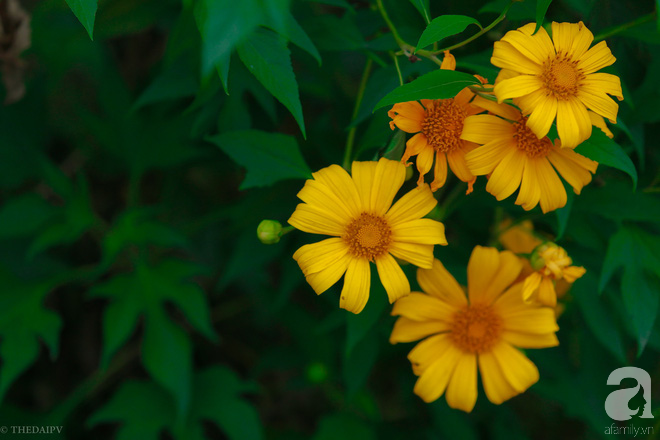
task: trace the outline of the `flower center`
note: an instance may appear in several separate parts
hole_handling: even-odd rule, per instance
[[[447,153],[459,148],[462,144],[460,137],[463,127],[464,121],[467,115],[464,107],[455,103],[453,98],[448,99],[434,100],[426,110],[426,118],[422,123],[422,132],[426,137],[430,145],[437,151]]]
[[[464,351],[470,353],[483,353],[489,351],[498,341],[502,326],[502,321],[499,315],[495,313],[491,306],[479,305],[469,305],[463,309],[458,311],[454,314],[452,326],[450,335],[455,345]]]
[[[382,217],[367,213],[362,213],[359,217],[351,222],[346,228],[343,238],[349,246],[349,251],[353,256],[366,258],[371,261],[376,257],[386,253],[391,242],[391,230],[386,220]]]
[[[518,148],[526,153],[530,157],[546,156],[552,147],[553,144],[547,136],[539,139],[526,124],[528,117],[524,116],[517,122],[513,123],[516,130],[516,132],[513,137],[516,139]]]
[[[584,75],[577,67],[577,61],[573,61],[564,55],[558,54],[556,58],[550,59],[545,63],[543,72],[541,78],[549,95],[553,94],[556,99],[565,100],[577,95],[579,81],[583,79]]]

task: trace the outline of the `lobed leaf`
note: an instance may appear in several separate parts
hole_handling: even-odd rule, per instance
[[[72,11],[86,30],[91,40],[93,40],[94,23],[97,10],[97,0],[66,0],[66,2]]]
[[[618,169],[628,174],[631,178],[633,182],[633,189],[636,189],[638,177],[636,169],[631,159],[618,144],[604,134],[601,130],[595,129],[592,133],[591,137],[576,147],[575,150],[578,153],[602,164]]]

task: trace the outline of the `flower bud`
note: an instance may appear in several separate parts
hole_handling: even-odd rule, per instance
[[[558,245],[552,242],[546,242],[536,247],[533,251],[530,257],[530,263],[533,269],[536,271],[540,270],[546,266],[546,262],[544,256],[548,256],[548,251],[553,248],[558,248]]]
[[[282,230],[282,226],[280,222],[273,220],[262,220],[257,229],[257,235],[260,241],[264,244],[277,244],[280,240]]]

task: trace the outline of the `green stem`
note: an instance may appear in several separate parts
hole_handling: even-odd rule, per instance
[[[655,11],[648,14],[630,22],[619,25],[609,29],[595,36],[593,42],[595,43],[612,36],[620,33],[626,30],[637,26],[653,20],[655,17],[657,12]]]
[[[415,49],[411,45],[407,44],[400,36],[397,30],[392,22],[389,17],[383,5],[382,0],[377,0],[377,5],[380,12],[383,18],[391,32],[395,40],[400,47],[405,50],[410,48]]]
[[[356,101],[351,119],[351,123],[355,120],[358,114],[366,86],[367,81],[370,75],[373,65],[373,60],[369,58],[366,63],[361,80]],[[351,165],[353,148],[357,126],[353,125],[350,130],[347,139],[344,156],[343,163],[342,165],[344,169],[349,170]]]
[[[463,46],[467,44],[481,36],[489,31],[499,23],[506,17],[506,14],[510,8],[515,2],[513,0],[504,10],[493,22],[483,29],[476,34],[463,41],[448,47],[436,51],[428,52],[433,55],[436,55],[448,50],[452,50]],[[416,53],[421,54],[421,50]]]
[[[402,75],[399,64],[397,55],[393,54],[395,53],[390,52],[391,55],[394,61],[395,67],[397,72],[400,85],[403,85],[403,80]]]

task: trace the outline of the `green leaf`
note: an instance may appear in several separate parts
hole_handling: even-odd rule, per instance
[[[214,71],[219,63],[224,61],[236,45],[252,32],[257,26],[261,17],[261,8],[258,0],[246,0],[237,2],[230,0],[202,0],[197,2],[194,11],[196,22],[202,38],[202,77],[206,77]]]
[[[378,333],[372,330],[365,338],[361,340],[349,354],[343,358],[342,372],[344,381],[346,385],[346,392],[349,399],[355,395],[364,385],[368,378],[378,357],[380,340]]]
[[[376,440],[376,434],[374,430],[363,421],[357,418],[353,415],[339,413],[325,416],[321,420],[317,431],[311,440],[334,440],[338,439],[347,440]]]
[[[237,49],[240,59],[250,72],[263,84],[265,88],[289,110],[297,122],[304,137],[306,137],[305,128],[296,78],[291,63],[291,56],[285,39],[268,30],[260,29],[254,33],[244,42],[239,45]]]
[[[97,10],[97,0],[66,0],[66,2],[77,18],[87,31],[91,40],[93,40],[93,34],[95,17]]]
[[[471,17],[460,15],[443,15],[436,18],[431,21],[423,32],[419,39],[415,52],[433,43],[441,40],[445,38],[462,32],[471,24],[475,24],[481,28],[481,26],[477,20]]]
[[[421,76],[409,83],[401,86],[389,93],[376,104],[374,110],[389,105],[401,102],[413,101],[423,99],[445,99],[453,97],[464,88],[479,82],[475,77],[466,73],[440,69]]]
[[[400,161],[404,151],[406,143],[406,136],[404,131],[398,130],[394,135],[390,141],[383,155],[383,157],[393,160]]]
[[[629,266],[623,273],[621,288],[624,305],[630,316],[632,325],[635,330],[638,344],[637,354],[638,358],[642,353],[650,337],[658,312],[660,283],[656,277],[651,276],[647,276],[641,268],[637,266]]]
[[[369,300],[362,312],[358,314],[346,313],[347,331],[347,335],[345,352],[345,356],[350,356],[356,347],[367,335],[372,328],[376,325],[387,305],[387,294],[382,286],[376,286],[372,284],[372,290]],[[372,280],[376,278],[372,274]]]
[[[7,200],[0,209],[0,239],[24,236],[32,234],[39,230],[50,218],[56,210],[41,197],[33,193],[29,193],[24,195],[13,197]]]
[[[261,24],[266,27],[271,29],[279,34],[283,37],[308,53],[316,59],[319,65],[321,65],[321,57],[316,47],[305,31],[295,19],[288,9],[280,9],[277,19],[271,15],[267,16]]]
[[[223,56],[219,57],[216,63],[216,68],[226,94],[229,95],[228,86],[228,79],[229,71],[231,56],[230,52],[228,52]]]
[[[567,196],[567,202],[565,206],[556,210],[557,225],[557,229],[556,240],[560,240],[564,235],[573,204],[574,197],[574,193],[572,189],[569,185],[564,182],[564,185]]]
[[[574,149],[576,152],[602,164],[621,170],[628,174],[631,178],[633,182],[633,189],[636,189],[638,176],[636,169],[632,161],[629,157],[618,144],[608,137],[600,130],[592,130],[592,136]]]
[[[138,98],[133,106],[134,111],[146,105],[195,95],[199,87],[197,75],[185,57],[178,60],[171,65],[164,69],[142,93]]]
[[[294,178],[305,179],[311,178],[311,172],[300,153],[297,143],[293,137],[277,133],[270,133],[254,130],[247,130],[224,133],[206,140],[215,144],[239,164],[247,167],[247,175],[239,189],[244,189],[271,185],[281,180]]]
[[[430,23],[431,19],[430,20],[429,5],[430,1],[428,0],[410,0],[410,1],[413,5],[419,12],[422,16],[428,25]]]
[[[538,31],[543,24],[544,19],[549,6],[553,0],[537,0],[536,5],[536,26],[534,31],[534,35]]]

